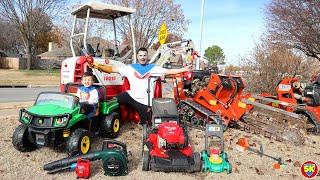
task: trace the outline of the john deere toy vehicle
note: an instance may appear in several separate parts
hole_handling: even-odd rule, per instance
[[[222,125],[212,124],[207,124],[206,126],[205,143],[205,149],[201,154],[202,162],[203,160],[202,171],[205,172],[209,171],[212,172],[222,172],[226,171],[228,174],[231,173],[232,169],[231,165],[228,160],[227,154],[224,150],[223,130],[223,126]]]
[[[119,108],[116,99],[106,100],[104,95],[100,93],[105,91],[98,88],[99,96],[99,103],[96,111],[94,117],[88,117],[80,112],[81,110],[78,97],[71,94],[56,92],[43,92],[39,94],[33,106],[27,109],[20,109],[19,121],[22,123],[15,129],[12,139],[13,146],[21,152],[30,151],[42,146],[56,147],[61,146],[65,146],[68,153],[72,154],[86,154],[90,149],[92,136],[99,133],[101,136],[113,138],[118,136],[121,122],[118,113],[114,111]]]

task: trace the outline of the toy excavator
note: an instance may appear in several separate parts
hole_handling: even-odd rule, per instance
[[[235,125],[246,131],[263,135],[266,137],[272,138],[282,142],[287,142],[299,145],[304,143],[304,136],[300,131],[301,117],[297,114],[256,102],[254,98],[249,94],[244,94],[243,92],[245,85],[241,77],[228,75],[216,74],[194,78],[191,73],[191,78],[188,80],[182,75],[176,77],[176,85],[173,90],[176,101],[179,105],[179,111],[181,117],[185,123],[197,128],[205,129],[206,124],[219,124],[226,127]],[[214,117],[221,114],[221,121],[216,121],[220,119]],[[189,85],[186,86],[186,81],[189,81]]]

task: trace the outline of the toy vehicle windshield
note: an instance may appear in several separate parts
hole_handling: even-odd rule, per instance
[[[60,106],[65,108],[69,108],[72,109],[74,105],[75,99],[75,97],[71,95],[67,94],[57,93],[40,93],[35,103],[35,105],[55,105]]]

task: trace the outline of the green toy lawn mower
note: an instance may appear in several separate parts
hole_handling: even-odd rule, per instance
[[[119,105],[116,99],[106,100],[104,96],[100,97],[98,107],[93,117],[88,117],[81,113],[81,109],[78,97],[71,94],[56,92],[41,92],[38,96],[33,106],[27,109],[20,109],[19,121],[22,123],[15,129],[12,139],[13,146],[18,150],[22,152],[34,150],[42,146],[55,147],[64,146],[68,153],[72,155],[77,154],[85,154],[89,152],[91,145],[91,137],[94,135],[99,134],[104,137],[114,138],[118,136],[120,127],[120,117],[116,110],[118,109]]]
[[[231,165],[228,160],[227,154],[224,150],[223,125],[212,124],[208,124],[206,125],[205,144],[205,150],[201,153],[201,157],[203,162],[202,169],[203,172],[222,172],[226,171],[228,174],[232,172],[232,168]]]

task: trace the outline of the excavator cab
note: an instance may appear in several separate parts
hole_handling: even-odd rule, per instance
[[[306,99],[306,101],[307,105],[316,107],[319,106],[320,106],[320,85],[318,84],[310,84],[312,85],[308,85],[304,90],[304,96]]]

